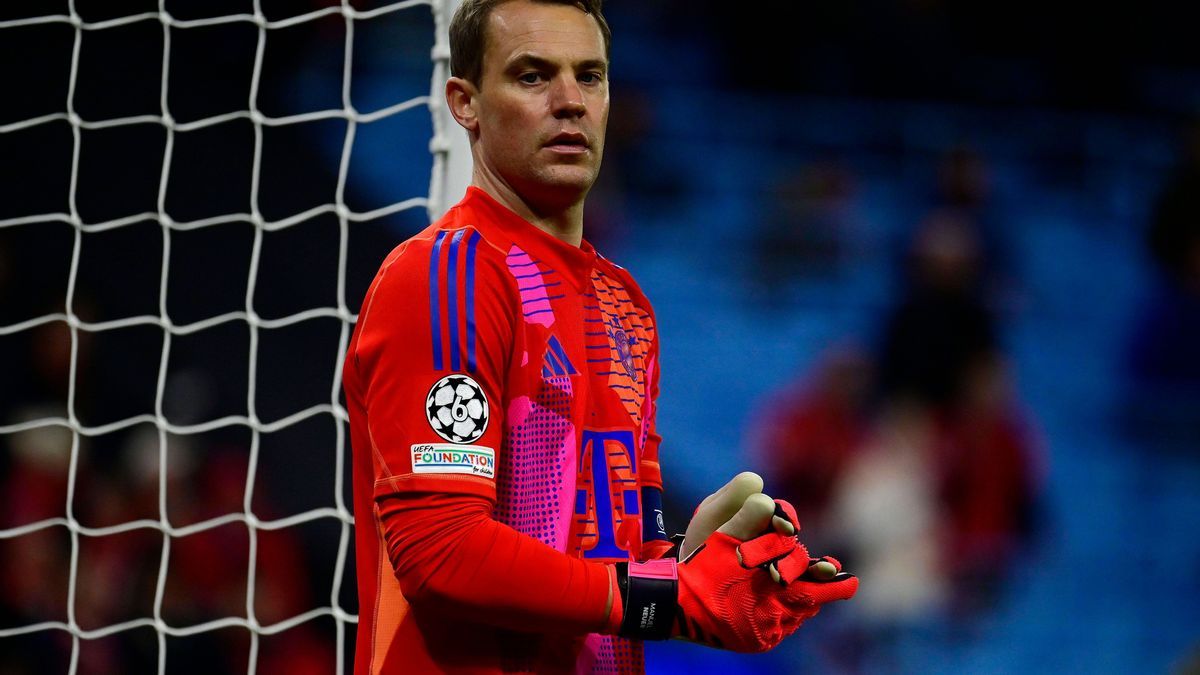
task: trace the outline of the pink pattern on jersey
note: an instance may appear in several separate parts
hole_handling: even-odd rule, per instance
[[[525,251],[514,245],[507,254],[506,263],[518,286],[525,322],[533,324],[538,324],[548,327],[554,324],[554,315],[546,288],[545,276],[539,266]]]
[[[506,433],[502,452],[498,462],[496,519],[565,553],[574,504],[571,478],[576,474],[576,450],[578,443],[576,430],[570,420],[570,408],[573,398],[570,378],[563,376],[544,381],[536,401],[526,397],[519,397],[511,401],[507,413]]]
[[[522,396],[511,401],[507,412],[507,423],[509,428],[524,424],[532,412],[533,403],[528,397]]]
[[[588,634],[576,664],[576,675],[629,675],[633,673],[640,674],[644,672],[644,655],[643,644],[639,641],[633,641],[617,636]]]

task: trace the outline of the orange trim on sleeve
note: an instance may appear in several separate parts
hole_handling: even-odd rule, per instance
[[[640,484],[645,487],[653,487],[662,490],[663,488],[660,464],[657,462],[643,460],[639,462]]]

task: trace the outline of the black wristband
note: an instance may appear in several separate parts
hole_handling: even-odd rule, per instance
[[[676,561],[672,557],[639,563],[616,563],[617,579],[623,605],[623,616],[619,632],[622,637],[643,640],[669,640],[677,611],[677,583]]]

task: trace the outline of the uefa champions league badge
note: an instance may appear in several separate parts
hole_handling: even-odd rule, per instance
[[[472,444],[482,437],[487,427],[489,418],[489,409],[488,402],[481,386],[469,376],[458,374],[447,376],[439,380],[431,387],[426,400],[427,420],[438,436],[452,443]]]

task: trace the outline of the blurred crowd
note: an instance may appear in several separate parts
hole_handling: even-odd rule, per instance
[[[173,629],[188,629],[209,621],[247,616],[247,607],[252,605],[256,620],[267,627],[316,607],[311,589],[316,581],[300,536],[292,530],[259,531],[256,535],[255,589],[248,603],[250,531],[240,523],[167,539],[157,530],[142,528],[96,536],[81,533],[74,545],[65,527],[56,525],[0,542],[0,623],[6,628],[72,620],[82,631],[96,631],[127,622],[158,618]],[[80,461],[74,466],[79,476],[69,509],[83,527],[109,527],[154,517],[159,501],[156,434],[149,431],[128,438],[125,461]],[[53,427],[13,434],[7,448],[0,530],[65,516],[71,433]],[[238,512],[247,481],[246,447],[209,447],[201,457],[174,447],[172,456],[176,463],[165,485],[172,525],[180,527]],[[250,653],[250,632],[229,627],[182,638],[167,638],[168,673],[245,673]],[[160,656],[156,632],[151,626],[80,641],[77,670],[82,675],[155,672]],[[274,636],[263,637],[256,656],[260,672],[331,673],[336,662],[330,633],[311,621]],[[71,634],[54,628],[0,641],[0,674],[67,672],[73,642]],[[268,500],[257,500],[255,515],[266,521],[275,517]]]
[[[988,610],[1015,559],[1026,551],[1038,522],[1038,500],[1043,481],[1043,447],[1034,423],[1017,397],[1001,336],[1002,313],[996,309],[1013,284],[999,224],[989,201],[988,166],[979,154],[960,146],[944,155],[927,214],[907,233],[895,301],[879,319],[880,333],[871,344],[834,344],[789,392],[775,397],[768,423],[754,427],[756,452],[780,491],[794,498],[813,551],[838,551],[865,582],[850,611],[862,622],[858,629],[877,640],[938,615],[950,615],[963,625]],[[811,170],[827,178],[788,194],[804,206],[792,209],[793,218],[771,220],[770,242],[763,246],[764,267],[800,274],[823,274],[826,267],[805,264],[811,257],[833,265],[847,231],[830,199],[847,200],[847,189],[829,186],[832,167]],[[848,640],[844,658],[864,658],[863,640]]]
[[[251,532],[245,524],[234,523],[170,538],[152,527],[163,519],[176,529],[243,512],[245,491],[253,486],[252,514],[266,522],[284,515],[272,492],[275,481],[255,481],[248,487],[249,432],[224,430],[204,435],[164,435],[166,468],[161,469],[159,433],[147,422],[102,435],[77,434],[59,422],[0,436],[0,530],[43,524],[27,534],[0,539],[0,626],[8,629],[52,621],[73,624],[83,631],[96,631],[131,621],[157,619],[175,629],[187,629],[212,620],[247,616],[251,606],[259,624],[269,626],[319,606],[314,591],[331,586],[312,566],[314,558],[296,527],[255,533],[255,589],[249,594]],[[90,426],[119,420],[102,415],[116,411],[102,399],[146,400],[146,380],[102,383],[98,372],[108,367],[120,370],[128,356],[126,348],[94,349],[94,334],[80,330],[74,351],[66,322],[54,321],[14,334],[7,347],[0,424],[67,419],[69,389],[75,389],[74,415]],[[156,671],[160,655],[155,629],[143,627],[80,641],[76,672],[84,675]],[[250,632],[237,628],[199,633],[196,637],[168,638],[169,673],[245,672],[250,652]],[[262,640],[257,659],[262,672],[329,673],[335,661],[330,631],[311,622]],[[0,674],[67,673],[74,638],[63,630],[49,629],[0,640]],[[166,417],[174,424],[195,423],[204,410],[202,388],[184,381],[203,376],[185,361],[165,402]],[[62,520],[71,517],[77,526],[93,529],[143,524],[116,532],[72,535]],[[0,287],[0,298],[15,300],[14,289],[29,287],[11,276]],[[0,303],[7,326],[29,296],[20,301]],[[0,236],[0,258],[17,252],[10,237]],[[94,295],[97,308],[106,300],[102,293]]]
[[[975,640],[973,628],[992,617],[1016,573],[1041,554],[1039,535],[1051,516],[1045,506],[1050,448],[1029,406],[1020,399],[1004,338],[1020,314],[1025,291],[1001,207],[991,197],[988,162],[981,153],[959,145],[942,154],[926,214],[905,231],[892,303],[881,311],[874,337],[837,342],[815,357],[801,378],[770,397],[768,422],[749,424],[749,443],[761,466],[796,503],[812,549],[844,553],[844,562],[867,581],[824,647],[835,665],[851,673],[906,669],[892,650],[895,637],[949,621],[951,636]],[[1100,433],[1129,439],[1132,446],[1200,459],[1200,257],[1200,121],[1188,122],[1178,146],[1178,160],[1147,209],[1143,250],[1128,253],[1146,260],[1154,278],[1119,342],[1124,346],[1109,365],[1122,384]],[[784,177],[757,253],[759,295],[774,303],[792,286],[838,275],[845,265],[857,265],[855,238],[863,229],[853,172],[838,162],[820,160]],[[1186,672],[1195,659],[1176,662]]]
[[[1153,207],[1152,218],[1146,237],[1149,252],[1158,273],[1154,289],[1136,317],[1127,355],[1130,386],[1125,402],[1126,418],[1132,431],[1165,439],[1170,447],[1182,446],[1194,453],[1194,440],[1200,437],[1200,345],[1200,117],[1187,126],[1181,146],[1181,158]]]

